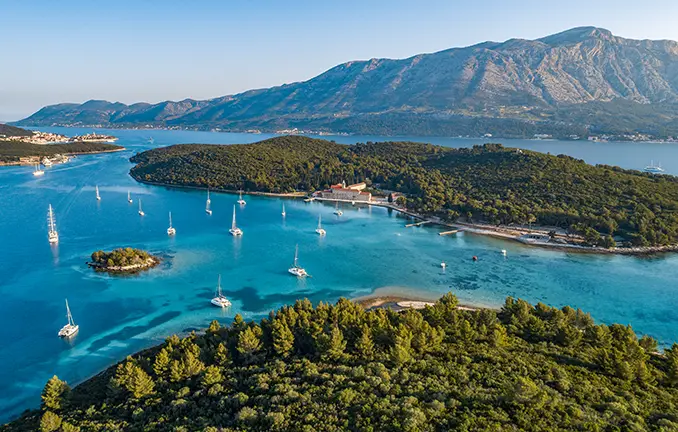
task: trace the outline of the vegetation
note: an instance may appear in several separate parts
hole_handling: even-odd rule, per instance
[[[42,145],[23,142],[7,141],[0,140],[0,162],[18,162],[20,158],[33,156],[44,157],[54,156],[56,154],[77,154],[103,152],[124,149],[121,146],[103,143],[85,142],[80,142],[61,144],[48,144]]]
[[[198,431],[287,430],[294,431],[387,430],[424,431],[458,430],[481,431],[525,430],[678,431],[678,343],[662,354],[656,353],[656,341],[646,335],[639,340],[630,327],[619,325],[595,325],[589,315],[568,307],[558,309],[508,298],[501,311],[485,310],[473,311],[457,310],[457,299],[449,293],[429,308],[398,313],[382,309],[368,311],[343,298],[335,305],[320,303],[315,309],[307,299],[271,313],[259,323],[243,321],[239,314],[228,328],[214,321],[204,335],[172,336],[163,344],[129,358],[72,390],[54,376],[45,387],[42,407],[5,426],[3,432],[31,430],[52,431],[80,430],[85,431]]]
[[[615,245],[613,237],[620,236],[632,245],[664,245],[678,243],[678,177],[659,176],[607,166],[591,166],[582,161],[563,155],[556,156],[507,148],[492,143],[462,150],[418,143],[392,142],[343,145],[328,141],[295,136],[287,136],[245,145],[179,145],[147,151],[131,158],[137,165],[131,169],[131,176],[141,181],[235,190],[240,188],[268,192],[313,191],[344,180],[348,183],[364,181],[370,186],[406,194],[405,205],[412,210],[437,215],[450,222],[461,218],[498,224],[535,224],[565,228],[585,236],[589,244],[607,246]]]
[[[0,123],[0,140],[2,137],[17,136],[30,136],[33,134],[32,131],[21,128]]]
[[[160,260],[144,250],[129,248],[119,248],[109,252],[105,252],[100,250],[92,253],[89,265],[101,271],[123,271],[127,270],[134,271],[144,268],[148,268],[158,264]]]

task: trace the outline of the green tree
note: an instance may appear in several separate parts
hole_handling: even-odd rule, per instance
[[[397,365],[403,365],[411,361],[412,355],[411,343],[413,338],[412,332],[408,328],[403,325],[400,325],[394,337],[394,344],[390,350],[390,359]]]
[[[287,325],[281,319],[276,319],[273,321],[272,330],[273,346],[276,353],[283,357],[287,357],[292,351],[294,347],[294,335]]]
[[[155,360],[153,366],[154,373],[159,377],[166,377],[169,371],[170,361],[171,363],[170,349],[167,345],[156,355]]]
[[[371,330],[366,324],[362,328],[360,336],[356,343],[356,349],[360,357],[366,360],[372,360],[374,353],[374,344]]]
[[[245,362],[251,362],[260,351],[262,345],[260,335],[251,327],[247,327],[246,329],[238,334],[237,351]],[[260,328],[257,328],[260,333]]]
[[[62,422],[62,418],[58,415],[50,411],[45,411],[42,416],[40,422],[40,432],[50,432],[57,431],[60,429]]]
[[[154,383],[151,377],[140,367],[132,360],[128,360],[117,367],[115,376],[112,379],[112,386],[115,388],[122,388],[127,390],[132,397],[139,399],[154,393]]]
[[[203,375],[202,379],[202,383],[205,388],[210,387],[215,384],[223,382],[223,377],[220,370],[217,366],[211,365],[206,368]]]
[[[70,388],[65,381],[61,381],[56,375],[49,379],[44,388],[41,396],[43,408],[49,409],[57,411],[63,407],[65,399],[67,398],[70,392]]]

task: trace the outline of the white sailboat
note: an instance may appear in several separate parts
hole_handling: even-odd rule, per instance
[[[216,292],[216,295],[211,301],[212,304],[218,307],[222,307],[223,308],[231,306],[231,302],[222,294],[221,287],[221,275],[219,275],[218,280],[218,284]]]
[[[129,189],[128,192],[128,198],[127,196],[128,203],[133,203],[133,199],[132,201],[131,196]]]
[[[243,231],[239,228],[237,227],[236,222],[236,208],[234,204],[233,211],[232,226],[229,230],[230,234],[234,236],[241,236],[243,235]]]
[[[40,169],[40,165],[38,164],[36,164],[35,169],[33,173],[34,176],[40,176],[44,175],[44,171]]]
[[[173,236],[176,234],[176,230],[172,225],[172,219],[171,212],[169,212],[169,226],[167,230],[168,237],[169,236]]]
[[[50,203],[48,213],[48,224],[49,228],[48,233],[48,237],[49,243],[56,243],[60,240],[58,234],[56,227],[55,220],[52,208]]]
[[[69,338],[75,335],[79,330],[79,326],[75,324],[71,314],[67,299],[66,298],[66,303],[67,317],[68,323],[62,327],[58,333],[58,336],[64,338]]]
[[[207,191],[207,196],[205,212],[209,215],[212,215],[211,204],[209,189]]]
[[[334,214],[338,216],[344,215],[343,214],[343,213],[338,207],[338,202],[336,202],[335,205],[335,209]]]
[[[145,216],[145,214],[143,210],[142,211],[142,207],[141,198],[139,198],[139,207],[138,214],[141,216]]]
[[[321,236],[322,236],[326,235],[326,231],[322,228],[321,221],[321,215],[319,215],[318,221],[318,225],[316,230],[314,231]]]
[[[96,185],[95,188],[96,194],[96,198],[98,201],[101,200],[100,194],[99,192],[98,185]]]
[[[288,269],[289,273],[293,275],[301,278],[309,276],[308,275],[308,274],[305,269],[304,269],[298,265],[298,244],[295,249],[295,256],[293,266]]]
[[[282,205],[282,216],[284,217],[286,216],[286,212],[284,202]]]
[[[242,197],[242,190],[240,190],[239,193],[239,198],[237,202],[240,205],[245,205],[246,203],[246,202]]]
[[[662,173],[665,171],[664,170],[661,166],[661,164],[656,165],[655,166],[653,161],[652,160],[650,165],[644,168],[644,171],[648,173],[652,173],[657,174]]]

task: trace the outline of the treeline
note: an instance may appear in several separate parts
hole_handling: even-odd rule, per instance
[[[119,248],[110,252],[106,252],[101,250],[95,252],[91,254],[92,263],[102,267],[116,267],[145,264],[152,256],[147,252],[142,250],[126,247],[128,248]]]
[[[407,207],[420,212],[437,215],[448,221],[461,219],[499,224],[531,224],[561,227],[584,235],[589,244],[607,246],[615,245],[614,237],[619,236],[631,245],[661,245],[678,243],[678,179],[672,176],[658,176],[606,166],[592,166],[568,156],[555,156],[489,144],[466,149],[455,149],[419,143],[393,142],[342,145],[328,141],[296,136],[286,136],[246,145],[180,145],[147,151],[131,158],[137,165],[131,169],[131,175],[138,180],[165,184],[272,192],[313,191],[343,181],[350,183],[364,181],[373,187],[405,193]]]
[[[382,309],[367,311],[343,298],[334,305],[320,303],[315,309],[307,299],[277,310],[258,323],[244,321],[239,314],[228,328],[214,321],[204,335],[170,336],[163,345],[137,354],[72,390],[55,376],[44,387],[41,408],[4,427],[3,431],[136,431],[298,431],[389,430],[422,431],[458,430],[481,431],[525,430],[532,431],[571,430],[676,430],[678,426],[678,344],[659,355],[655,339],[645,336],[639,339],[630,327],[619,325],[595,325],[587,313],[567,307],[560,309],[508,298],[500,312],[486,309],[477,311],[457,310],[457,299],[449,293],[429,308],[398,313]]]
[[[5,124],[0,123],[0,140],[4,137],[17,136],[29,136],[33,135],[32,131],[13,126]]]
[[[122,149],[123,147],[116,145],[104,143],[80,142],[61,144],[48,144],[42,145],[23,142],[7,141],[0,140],[0,161],[5,162],[12,162],[17,161],[22,157],[38,156],[39,157],[52,156],[56,154],[74,154],[100,152]]]

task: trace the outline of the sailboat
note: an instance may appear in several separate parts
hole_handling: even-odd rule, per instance
[[[233,211],[232,226],[230,230],[229,231],[231,235],[236,236],[241,236],[243,235],[243,231],[239,228],[237,227],[236,222],[236,209],[234,204]]]
[[[242,190],[240,190],[239,193],[239,198],[237,202],[240,205],[245,205],[246,203],[246,202],[242,197]]]
[[[102,199],[101,198],[99,192],[98,185],[96,185],[95,188],[96,194],[96,198],[98,201]]]
[[[335,209],[334,214],[338,216],[344,215],[343,214],[343,213],[338,207],[338,200],[335,204]]]
[[[656,165],[655,166],[653,160],[649,166],[645,167],[644,171],[648,173],[652,173],[656,174],[665,172],[664,171],[664,170],[661,166],[661,164]]]
[[[231,306],[231,302],[222,294],[221,287],[221,275],[219,275],[218,280],[218,284],[216,292],[216,296],[210,301],[214,305],[222,308]]]
[[[127,196],[128,203],[133,203],[133,199],[132,201],[130,191],[128,191],[128,198]]]
[[[48,237],[49,243],[58,243],[59,239],[58,233],[57,231],[52,208],[50,203],[48,213],[48,225],[49,223]]]
[[[282,205],[282,216],[284,217],[286,216],[286,212],[284,202]]]
[[[169,236],[173,236],[176,234],[176,230],[172,225],[172,221],[171,212],[169,212],[169,226],[167,230],[168,237]]]
[[[154,144],[155,141],[153,137],[152,136],[148,138],[148,143],[150,144]]]
[[[40,169],[40,165],[38,164],[36,164],[35,169],[33,173],[34,176],[40,176],[44,175],[44,171]]]
[[[293,266],[288,269],[289,273],[296,276],[301,278],[309,276],[308,275],[308,274],[305,269],[304,269],[298,265],[298,245],[296,245],[295,252],[295,256]]]
[[[143,210],[142,211],[142,207],[141,198],[139,198],[139,208],[138,212],[140,216],[145,216],[145,214]]]
[[[326,235],[326,231],[322,228],[321,221],[321,215],[319,215],[318,222],[318,226],[315,232],[321,236],[322,236]]]
[[[211,201],[209,192],[209,188],[207,191],[207,195],[206,206],[205,210],[208,215],[212,215],[211,205]]]
[[[69,338],[75,335],[79,330],[79,326],[75,324],[71,314],[67,299],[66,298],[66,303],[67,317],[68,323],[62,327],[58,333],[58,336],[64,338]]]

